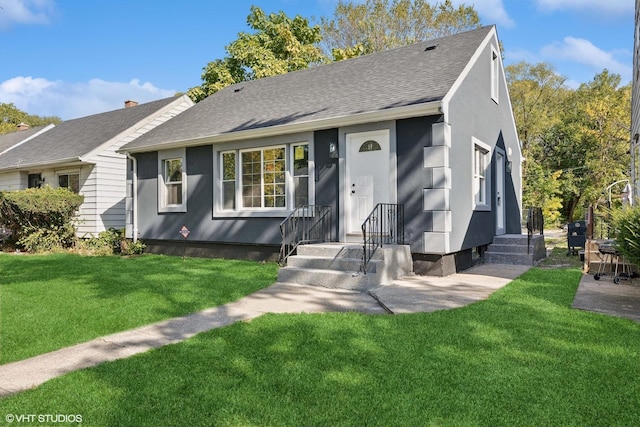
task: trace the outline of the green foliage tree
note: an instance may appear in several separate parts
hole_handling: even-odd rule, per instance
[[[512,106],[524,157],[523,168],[523,205],[542,207],[546,224],[554,224],[559,221],[561,214],[562,200],[561,196],[562,188],[559,180],[562,175],[562,169],[554,169],[545,163],[545,149],[544,142],[550,128],[560,122],[560,115],[563,105],[563,100],[567,98],[570,92],[564,84],[565,78],[557,74],[549,63],[532,64],[521,62],[507,66],[505,70]]]
[[[226,46],[227,56],[221,59],[217,59],[207,64],[202,75],[203,85],[189,89],[188,95],[197,102],[225,87],[235,83],[281,74],[306,68],[313,64],[324,62],[325,58],[317,44],[320,40],[320,27],[310,26],[308,20],[298,15],[292,19],[282,12],[266,15],[264,11],[256,6],[251,6],[251,12],[247,18],[247,24],[253,31],[252,33],[240,32],[236,40]]]
[[[367,0],[363,3],[339,0],[332,17],[320,19],[322,34],[322,45],[326,55],[337,61],[447,35],[479,27],[480,19],[473,7],[462,4],[455,8],[450,0],[433,4],[426,0]]]
[[[83,201],[84,197],[74,193],[65,188],[53,189],[47,186],[43,188],[34,188],[18,191],[0,192],[0,224],[11,230],[16,241],[28,250],[36,252],[68,247],[74,243],[75,228],[72,222],[76,212]]]
[[[17,124],[24,123],[32,127],[44,125],[52,123],[57,125],[63,121],[60,118],[55,116],[43,117],[35,115],[31,115],[18,109],[13,103],[0,103],[0,134],[4,134],[13,132],[17,130]]]
[[[559,121],[549,128],[545,139],[543,154],[547,167],[553,170],[564,169],[561,181],[563,192],[563,214],[569,222],[584,216],[584,208],[590,204],[595,205],[603,201],[603,191],[612,183],[629,178],[630,158],[628,154],[631,115],[631,85],[620,86],[621,77],[605,70],[595,76],[593,80],[582,85],[565,99]]]

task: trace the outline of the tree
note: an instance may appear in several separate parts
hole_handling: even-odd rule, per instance
[[[461,5],[455,9],[450,0],[432,5],[426,0],[367,0],[363,4],[347,1],[339,0],[332,18],[321,18],[322,42],[324,53],[336,60],[345,59],[448,35],[479,27],[480,21],[477,13],[472,6]]]
[[[630,159],[628,153],[629,146],[631,99],[631,85],[620,86],[621,76],[604,71],[595,76],[591,82],[584,83],[567,98],[561,111],[561,120],[549,129],[543,145],[545,162],[549,168],[565,170],[560,181],[563,191],[563,213],[569,222],[583,216],[585,207],[599,202],[607,186],[617,181],[629,178]]]
[[[549,129],[559,123],[563,102],[570,92],[564,85],[565,78],[557,74],[549,63],[532,64],[522,62],[507,66],[505,70],[512,106],[524,157],[523,168],[523,205],[542,207],[545,220],[548,224],[556,223],[560,217],[560,210],[562,206],[560,178],[563,171],[555,167],[550,167],[545,160],[544,141],[548,138]]]
[[[32,127],[44,125],[52,123],[57,124],[61,123],[63,121],[58,117],[53,116],[49,117],[42,117],[35,115],[31,115],[18,109],[13,103],[0,103],[0,134],[4,134],[13,132],[17,130],[17,124],[24,123]]]
[[[310,26],[308,20],[298,15],[292,19],[282,12],[266,15],[260,7],[252,6],[247,21],[248,26],[254,31],[250,33],[242,32],[238,34],[238,38],[226,47],[227,56],[222,59],[217,59],[207,64],[202,75],[203,84],[188,91],[190,97],[197,102],[225,87],[235,83],[281,74],[306,68],[313,64],[324,62],[325,58],[317,44],[321,39],[319,26]]]

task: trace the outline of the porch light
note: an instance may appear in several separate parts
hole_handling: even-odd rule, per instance
[[[511,173],[512,171],[512,161],[509,161],[509,159],[506,163],[506,172]]]
[[[333,142],[329,143],[329,157],[333,159],[337,159],[338,157],[338,146],[336,142]]]

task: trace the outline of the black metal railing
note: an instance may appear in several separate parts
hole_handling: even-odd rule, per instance
[[[306,205],[297,208],[292,212],[280,224],[280,229],[282,241],[279,258],[279,265],[285,265],[288,257],[294,253],[300,244],[319,243],[331,240],[331,207],[327,206],[311,205]]]
[[[528,254],[530,249],[529,250],[530,243],[534,233],[538,232],[540,235],[544,235],[544,220],[542,210],[542,208],[538,207],[528,207],[527,222],[526,220],[528,243],[527,248]]]
[[[379,203],[372,211],[363,223],[361,227],[364,241],[363,250],[363,258],[361,266],[361,271],[366,274],[368,264],[376,249],[386,244],[404,244],[404,206],[401,204],[393,204]]]

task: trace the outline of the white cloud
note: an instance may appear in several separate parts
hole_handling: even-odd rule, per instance
[[[630,60],[631,52],[622,52],[628,57],[623,61],[619,61],[615,56],[622,56],[620,51],[612,52],[608,52],[599,48],[589,41],[584,39],[567,36],[561,42],[557,42],[544,46],[541,50],[540,55],[545,61],[552,62],[565,61],[577,63],[590,68],[592,71],[599,72],[606,68],[613,73],[621,75],[623,82],[630,81],[632,75],[631,58]]]
[[[48,23],[55,12],[55,0],[10,0],[0,2],[1,9],[0,10],[0,29],[5,29],[10,27],[15,24],[44,24]]]
[[[452,3],[457,6],[463,3],[466,5],[472,5],[481,17],[484,25],[495,24],[499,26],[510,28],[514,27],[515,23],[509,15],[504,7],[503,0],[477,0],[473,1],[465,0],[454,0]]]
[[[547,11],[564,10],[578,10],[597,13],[616,14],[634,13],[634,2],[631,0],[609,0],[605,1],[601,0],[536,0],[536,3],[539,9]]]
[[[110,82],[99,79],[93,79],[87,82],[81,82],[73,83],[61,81],[50,81],[46,79],[19,76],[0,83],[0,99],[4,103],[12,103],[19,109],[29,114],[44,116],[58,116],[65,120],[122,108],[125,100],[134,100],[142,103],[173,96],[177,91],[158,88],[149,82],[141,83],[138,79],[134,79],[129,82]]]

